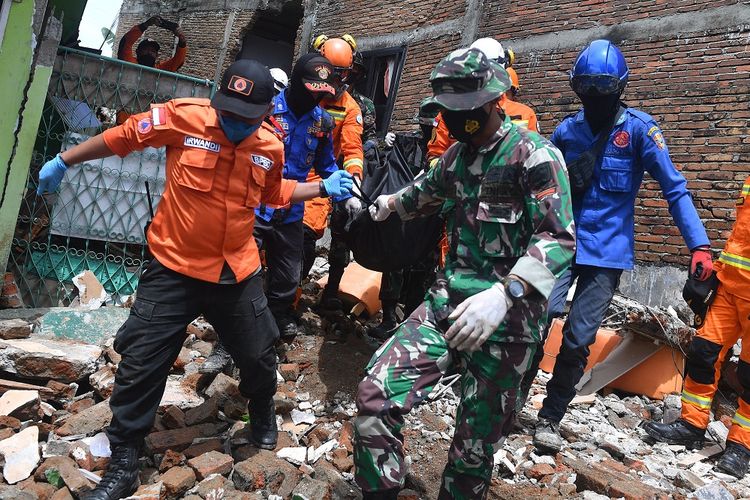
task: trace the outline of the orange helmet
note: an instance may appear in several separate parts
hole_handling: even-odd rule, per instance
[[[506,70],[511,80],[511,87],[518,91],[520,88],[518,76],[516,72],[512,67],[507,67]]]
[[[348,42],[340,38],[332,38],[325,41],[320,48],[320,53],[330,61],[332,65],[338,69],[350,69],[353,64],[353,50]]]

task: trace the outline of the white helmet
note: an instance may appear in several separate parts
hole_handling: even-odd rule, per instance
[[[483,52],[488,59],[493,60],[499,63],[504,67],[506,66],[505,52],[500,42],[499,42],[493,38],[487,37],[478,39],[471,44],[469,48],[474,48]]]
[[[285,71],[278,67],[270,68],[271,75],[274,81],[274,87],[277,93],[281,91],[288,86],[289,82],[288,76]]]

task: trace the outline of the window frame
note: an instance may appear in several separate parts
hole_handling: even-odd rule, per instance
[[[365,90],[362,94],[374,101],[375,93],[378,82],[376,71],[377,65],[367,62],[395,55],[397,58],[389,96],[386,104],[384,116],[382,117],[381,128],[377,130],[377,136],[382,137],[388,132],[398,94],[398,90],[400,86],[400,81],[407,56],[408,50],[408,45],[404,44],[398,46],[365,50],[361,50],[362,56],[366,63],[367,72]]]

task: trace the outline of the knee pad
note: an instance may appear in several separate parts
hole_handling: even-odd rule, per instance
[[[686,375],[696,382],[702,384],[713,384],[715,381],[715,368],[718,358],[723,346],[709,341],[700,337],[695,337],[691,342],[688,354],[688,362],[686,368]]]

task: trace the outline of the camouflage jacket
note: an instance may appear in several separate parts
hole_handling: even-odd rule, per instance
[[[484,290],[511,274],[519,276],[539,291],[528,298],[540,302],[546,302],[557,278],[571,264],[575,249],[575,232],[567,172],[561,152],[538,134],[515,125],[507,118],[493,138],[483,147],[473,153],[466,144],[457,143],[445,153],[427,175],[398,193],[396,201],[397,211],[403,220],[441,210],[446,217],[450,251],[443,271],[447,286],[449,303],[454,306],[466,298]]]
[[[376,130],[376,113],[375,106],[372,100],[356,91],[357,90],[352,90],[350,93],[359,106],[361,110],[363,125],[362,142],[363,144],[371,140],[377,141]]]

